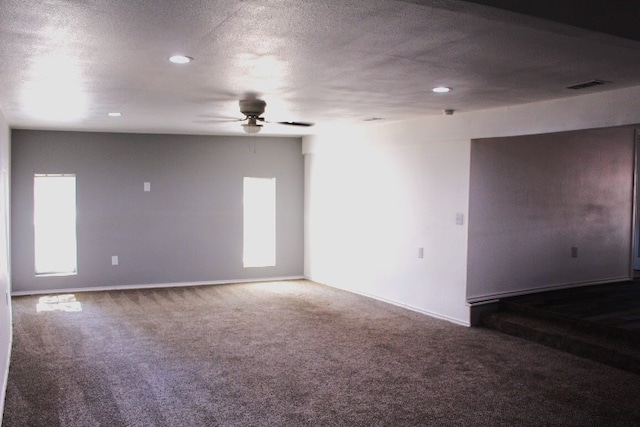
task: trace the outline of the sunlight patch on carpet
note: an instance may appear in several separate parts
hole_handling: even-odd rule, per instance
[[[68,312],[78,312],[82,311],[81,303],[76,298],[74,294],[63,294],[61,295],[52,295],[40,297],[36,306],[37,312],[51,312],[55,311]]]

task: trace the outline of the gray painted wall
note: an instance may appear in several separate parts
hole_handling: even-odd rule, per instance
[[[630,274],[634,156],[634,126],[536,135],[472,140],[471,151],[467,299],[472,300],[551,287],[628,278]],[[578,258],[572,258],[572,249],[578,247]]]
[[[235,280],[276,277],[301,276],[303,272],[303,159],[300,138],[229,137],[100,133],[12,130],[12,274],[14,292],[132,285]],[[76,173],[77,179],[78,275],[63,277],[36,277],[34,273],[33,228],[33,173]],[[242,265],[242,193],[244,176],[277,177],[277,267],[244,269]],[[111,255],[119,255],[119,266],[111,266]],[[143,182],[151,182],[151,192],[143,192]]]

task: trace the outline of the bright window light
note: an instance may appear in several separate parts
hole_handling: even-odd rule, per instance
[[[35,269],[36,275],[72,275],[77,273],[76,213],[76,175],[45,175],[35,174],[34,179],[34,205]]]
[[[69,122],[79,120],[87,116],[89,97],[88,91],[82,82],[86,82],[82,61],[63,53],[51,53],[53,54],[37,55],[25,73],[25,82],[22,86],[21,101],[24,111],[32,117],[40,120]]]
[[[243,264],[245,268],[252,267],[267,267],[276,265],[276,178],[259,178],[245,177],[243,195],[243,230],[244,234],[243,241]]]

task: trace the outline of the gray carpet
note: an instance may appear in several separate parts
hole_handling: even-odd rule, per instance
[[[40,297],[14,297],[14,342],[3,426],[478,426],[637,426],[640,421],[640,376],[489,330],[462,327],[369,299],[304,281],[147,290],[77,293],[77,303],[49,303],[44,309],[65,308],[72,311],[35,311]]]

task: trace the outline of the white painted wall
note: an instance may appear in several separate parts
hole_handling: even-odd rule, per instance
[[[403,134],[402,127],[376,126],[370,130],[362,129],[349,133],[342,129],[337,133],[306,139],[306,173],[305,202],[306,220],[305,275],[316,281],[406,306],[459,323],[468,324],[468,310],[465,303],[467,225],[456,225],[456,213],[467,215],[470,141],[424,142],[421,133]],[[418,259],[418,250],[424,247],[424,258]]]
[[[2,420],[10,357],[12,333],[10,294],[11,289],[10,282],[8,243],[9,217],[9,203],[8,185],[10,161],[10,131],[1,109],[0,110],[0,377],[2,382],[0,386],[0,425]]]
[[[470,141],[477,138],[537,134],[640,123],[640,86],[556,100],[447,116],[424,117],[407,121],[377,124],[369,123],[351,128],[318,129],[318,134],[303,138],[305,161],[305,275],[312,280],[406,306],[463,324],[470,323],[469,309],[466,303],[468,234],[467,221],[469,195]],[[465,214],[465,226],[455,225],[456,212]],[[418,247],[424,247],[424,259],[417,259]]]

